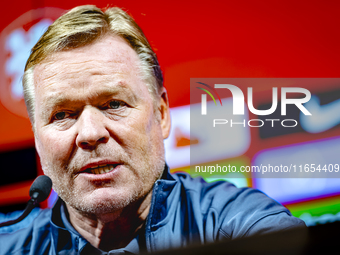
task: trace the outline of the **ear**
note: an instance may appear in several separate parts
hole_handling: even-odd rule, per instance
[[[163,88],[162,91],[160,99],[160,104],[159,102],[158,110],[160,113],[160,117],[161,117],[160,121],[163,137],[163,139],[169,138],[168,137],[170,133],[171,123],[171,122],[168,97],[167,92],[165,88]]]
[[[36,136],[36,134],[34,134],[35,143],[35,147],[37,152],[40,158],[41,153],[40,155],[40,152],[41,150],[39,142]]]

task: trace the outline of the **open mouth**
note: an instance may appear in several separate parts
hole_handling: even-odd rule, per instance
[[[120,164],[105,164],[103,165],[94,166],[83,171],[83,173],[100,174],[102,174],[110,172],[117,166]]]

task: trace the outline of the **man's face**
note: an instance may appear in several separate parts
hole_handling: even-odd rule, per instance
[[[88,213],[105,213],[115,209],[121,209],[147,194],[152,188],[154,182],[161,174],[164,168],[164,152],[163,139],[168,136],[170,124],[166,95],[157,99],[158,107],[154,110],[152,97],[140,75],[138,56],[130,46],[120,37],[107,35],[93,44],[80,48],[57,53],[37,66],[34,71],[36,100],[35,105],[35,124],[36,130],[35,134],[36,146],[41,159],[43,170],[52,179],[54,188],[62,199],[69,205],[76,209]]]

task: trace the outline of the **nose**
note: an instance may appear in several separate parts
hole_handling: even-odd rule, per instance
[[[109,132],[106,128],[105,123],[105,116],[101,112],[101,111],[92,107],[84,109],[80,116],[78,120],[78,135],[77,133],[76,143],[78,147],[87,150],[92,150],[96,148],[99,144],[108,142],[110,136]]]

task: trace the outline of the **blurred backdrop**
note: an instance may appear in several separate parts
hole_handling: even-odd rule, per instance
[[[0,213],[23,209],[28,199],[28,191],[33,179],[42,173],[38,156],[34,147],[34,138],[23,101],[21,82],[25,63],[31,48],[50,24],[65,11],[78,5],[94,4],[99,7],[118,6],[128,12],[140,25],[158,56],[169,95],[173,123],[171,136],[166,141],[166,152],[167,160],[172,172],[189,171],[190,161],[190,78],[340,78],[340,52],[339,17],[340,1],[216,1],[123,1],[41,0],[29,1],[6,1],[2,3],[2,14],[0,18],[0,160]],[[340,162],[340,83],[338,79],[329,79],[300,84],[285,84],[281,86],[298,86],[310,90],[317,105],[322,111],[324,125],[318,125],[313,129],[309,125],[301,126],[293,132],[287,133],[279,131],[272,133],[254,128],[249,129],[246,136],[242,135],[233,138],[236,144],[244,143],[243,149],[235,154],[228,154],[217,159],[207,157],[206,162],[217,162],[221,164],[251,165],[261,163],[263,159],[295,155],[307,159],[322,155],[320,163]],[[219,179],[228,179],[239,187],[248,186],[258,188],[282,203],[291,210],[293,214],[305,220],[308,225],[340,220],[340,178],[326,179],[285,179],[279,180],[255,178],[251,175],[237,176],[237,179],[221,175],[215,178],[204,178],[208,181]],[[259,84],[253,87],[256,106],[264,109],[271,104],[271,87]],[[51,207],[57,195],[53,191],[48,201],[40,206]],[[195,145],[199,144],[199,137],[195,137]]]

